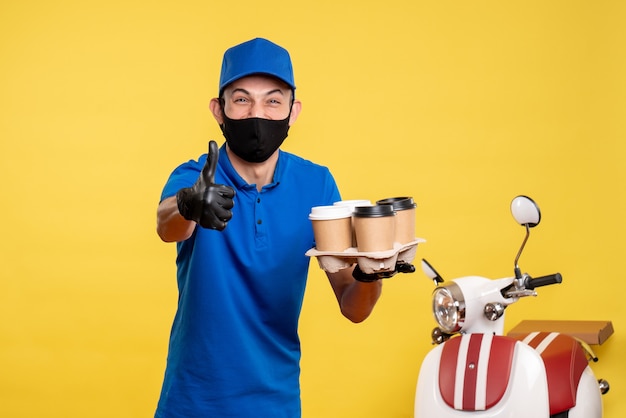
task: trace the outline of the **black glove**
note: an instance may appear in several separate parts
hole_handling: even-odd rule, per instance
[[[180,189],[176,195],[178,208],[181,215],[187,220],[194,221],[204,228],[219,230],[225,229],[227,222],[232,218],[232,214],[231,210],[234,205],[233,197],[235,196],[235,192],[233,188],[225,185],[218,185],[214,184],[214,176],[219,154],[217,143],[214,141],[209,141],[209,150],[206,163],[196,183],[192,187]]]
[[[411,273],[415,272],[415,266],[409,263],[401,262],[396,264],[395,269],[390,271],[368,274],[364,273],[360,268],[358,264],[355,267],[352,273],[353,278],[358,281],[365,282],[373,282],[377,280],[393,277],[397,273]]]

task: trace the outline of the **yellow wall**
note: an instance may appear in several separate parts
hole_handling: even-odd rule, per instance
[[[223,139],[207,108],[216,91],[221,54],[226,47],[259,35],[272,39],[291,50],[303,112],[285,145],[288,150],[331,167],[346,199],[412,195],[418,203],[416,234],[429,240],[418,250],[448,278],[472,273],[496,277],[511,275],[514,256],[524,232],[511,219],[508,202],[517,194],[528,194],[540,203],[544,223],[537,228],[521,261],[523,269],[537,275],[560,271],[565,279],[561,286],[542,290],[539,298],[523,301],[509,310],[508,328],[523,319],[612,319],[617,333],[597,351],[602,359],[593,368],[614,386],[605,399],[606,417],[618,418],[626,409],[624,343],[626,280],[623,276],[626,136],[625,2],[618,1],[351,1],[271,2],[247,1],[4,1],[0,3],[0,178],[2,182],[0,260],[0,417],[147,417],[153,414],[163,373],[168,333],[175,306],[174,245],[161,243],[155,233],[155,211],[161,188],[174,165],[205,152],[208,139]],[[301,322],[304,418],[410,417],[418,366],[430,347],[430,282],[421,274],[391,278],[372,318],[357,326],[341,318],[329,285],[314,261]]]

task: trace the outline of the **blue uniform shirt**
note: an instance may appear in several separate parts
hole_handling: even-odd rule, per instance
[[[190,417],[251,417],[292,418],[301,416],[299,381],[300,344],[297,330],[310,260],[303,254],[314,245],[312,227],[308,215],[313,206],[328,205],[340,199],[339,191],[329,169],[280,150],[273,181],[258,193],[256,185],[247,184],[236,172],[222,146],[215,174],[215,183],[228,185],[236,190],[232,218],[223,232],[197,227],[190,239],[177,244],[178,307],[171,332],[165,377],[156,414],[157,418]],[[175,169],[164,188],[161,199],[175,195],[180,188],[193,186],[207,159],[206,153],[196,161],[189,161]]]

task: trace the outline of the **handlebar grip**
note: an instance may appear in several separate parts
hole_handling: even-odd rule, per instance
[[[560,273],[554,273],[556,274],[549,275],[527,280],[526,288],[532,290],[538,287],[562,283],[562,277]]]

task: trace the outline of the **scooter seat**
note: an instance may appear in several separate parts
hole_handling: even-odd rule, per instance
[[[488,334],[466,334],[452,339],[444,343],[440,360],[439,375],[439,391],[444,402],[449,406],[457,410],[468,411],[483,411],[492,408],[503,398],[509,384],[515,347],[519,342],[513,338]]]
[[[571,336],[564,334],[544,332],[534,332],[516,338],[529,345],[539,353],[544,361],[548,383],[550,410],[551,415],[569,410],[576,405],[576,394],[581,376],[588,364],[587,358],[579,343]]]

